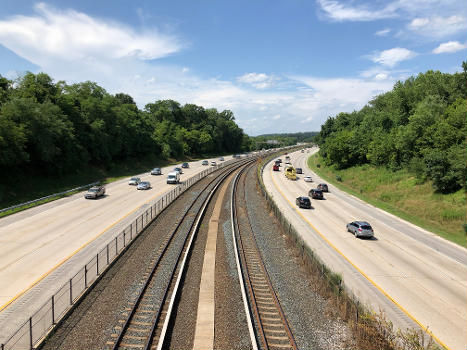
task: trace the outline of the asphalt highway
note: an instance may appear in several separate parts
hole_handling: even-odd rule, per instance
[[[396,328],[404,329],[419,326],[427,330],[442,345],[449,349],[467,349],[467,250],[416,226],[383,211],[331,186],[330,192],[324,194],[325,200],[312,200],[312,209],[299,209],[295,204],[295,198],[299,196],[307,196],[310,189],[316,187],[318,183],[325,182],[307,167],[306,160],[316,149],[308,153],[295,152],[291,154],[291,161],[294,166],[303,168],[304,172],[296,181],[288,180],[284,175],[284,162],[280,172],[272,172],[272,161],[264,169],[263,178],[267,189],[281,210],[292,223],[304,240],[332,270],[341,274],[347,287],[361,300],[377,312],[383,311],[387,318],[393,322]],[[346,230],[346,224],[355,220],[369,221],[375,232],[375,239],[357,239]],[[312,175],[312,183],[302,181],[305,175]]]

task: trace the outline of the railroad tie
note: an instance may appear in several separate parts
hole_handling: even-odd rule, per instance
[[[292,348],[290,344],[284,344],[274,343],[268,342],[269,347],[280,348],[288,348],[288,349]]]
[[[266,334],[267,333],[277,333],[286,334],[286,333],[283,328],[279,329],[272,329],[265,327],[263,327],[263,328]]]
[[[140,344],[124,343],[123,342],[121,343],[120,344],[121,347],[132,348],[136,348],[143,349],[144,345],[145,344]]]

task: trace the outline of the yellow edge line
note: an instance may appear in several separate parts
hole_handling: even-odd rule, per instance
[[[420,326],[423,330],[437,341],[441,345],[448,350],[452,350],[437,337],[425,326],[420,322],[403,307],[398,303],[366,274],[348,258],[321,233],[292,203],[283,193],[275,182],[272,170],[270,170],[271,178],[274,185],[278,191],[282,196],[299,215],[316,231],[320,237],[349,263],[364,277],[373,285],[385,296],[391,301],[402,311],[411,319]]]
[[[160,192],[144,203],[139,207],[136,208],[129,212],[114,223],[107,227],[93,238],[89,241],[85,243],[80,247],[73,252],[37,279],[28,287],[19,293],[10,300],[0,307],[0,312],[3,310],[16,300],[27,292],[38,283],[42,280],[48,275],[59,267],[77,253],[88,245],[94,241],[107,231],[133,213],[139,209],[144,205],[158,197],[165,192]]]

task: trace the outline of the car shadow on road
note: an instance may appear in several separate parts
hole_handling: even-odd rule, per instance
[[[372,237],[359,237],[359,239],[370,241],[378,241],[378,238],[374,236]]]

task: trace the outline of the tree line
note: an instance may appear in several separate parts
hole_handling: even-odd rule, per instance
[[[296,133],[268,134],[259,135],[255,137],[251,137],[251,142],[255,145],[255,149],[260,149],[264,148],[266,149],[294,145],[298,143],[307,143],[312,142],[318,133],[319,132],[298,132]]]
[[[319,134],[315,140],[320,145],[320,154],[327,164],[334,164],[340,169],[367,163],[378,166],[385,166],[394,170],[404,168],[409,170],[421,181],[431,179],[437,191],[445,193],[452,192],[462,188],[466,189],[467,173],[467,117],[467,62],[462,62],[463,72],[449,74],[431,70],[409,78],[403,82],[397,82],[392,90],[376,97],[360,110],[349,113],[341,113],[328,119],[322,126]]]
[[[45,73],[34,74],[29,72],[13,82],[0,75],[0,173],[11,174],[15,172],[58,175],[73,172],[89,164],[104,168],[130,158],[144,157],[148,154],[156,155],[160,159],[192,157],[210,154],[235,153],[250,149],[250,139],[236,123],[233,113],[227,110],[220,112],[215,109],[208,109],[192,104],[181,105],[174,100],[162,100],[146,104],[143,110],[139,109],[131,96],[123,93],[111,94],[95,83],[90,81],[69,85],[62,81],[55,82]]]

